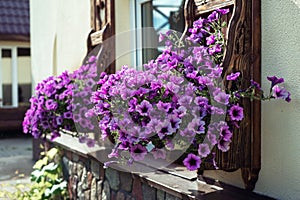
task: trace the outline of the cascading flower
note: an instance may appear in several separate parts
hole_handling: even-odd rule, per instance
[[[94,110],[99,119],[99,124],[102,138],[112,138],[115,143],[115,149],[111,152],[128,151],[131,155],[125,158],[130,163],[144,160],[146,155],[151,155],[156,159],[166,159],[169,153],[175,150],[182,149],[188,153],[182,163],[190,170],[198,170],[204,161],[209,162],[217,168],[215,160],[215,154],[212,150],[214,146],[223,152],[229,151],[234,129],[244,118],[243,108],[239,104],[240,98],[261,99],[280,98],[290,100],[290,94],[282,87],[277,85],[284,81],[276,77],[267,77],[272,83],[272,89],[268,97],[264,96],[259,84],[251,80],[250,88],[244,89],[239,89],[240,72],[232,73],[226,76],[226,80],[236,84],[238,90],[229,90],[221,87],[223,69],[221,65],[224,53],[224,46],[225,40],[221,30],[225,25],[221,20],[221,16],[228,13],[228,9],[218,9],[205,19],[199,19],[193,23],[193,27],[189,29],[190,36],[185,40],[180,40],[180,37],[171,31],[160,35],[159,42],[165,42],[166,48],[156,59],[150,61],[144,65],[144,71],[138,71],[124,66],[115,74],[102,74],[98,83],[98,89],[93,93],[92,100],[95,105]],[[122,156],[119,154],[112,154],[116,157]]]
[[[50,77],[37,84],[35,95],[30,100],[31,106],[26,113],[23,123],[23,127],[24,133],[31,133],[35,138],[46,137],[48,134],[52,140],[60,136],[60,131],[64,129],[65,130],[75,132],[79,132],[82,134],[93,131],[97,124],[90,120],[91,116],[94,116],[94,112],[87,112],[94,106],[93,102],[89,101],[93,90],[96,83],[95,80],[97,76],[96,65],[96,56],[91,56],[88,61],[77,70],[72,73],[66,71],[59,75]],[[84,140],[80,139],[80,141],[85,141],[88,146],[93,146],[95,142],[91,138]]]

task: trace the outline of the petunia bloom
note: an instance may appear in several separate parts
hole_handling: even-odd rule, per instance
[[[232,106],[228,112],[231,120],[234,121],[241,121],[244,117],[244,115],[243,108],[237,105],[233,105],[235,106]]]
[[[188,170],[193,171],[198,169],[199,168],[200,168],[201,161],[200,157],[197,156],[191,153],[184,159],[183,163],[187,168]]]
[[[210,153],[210,149],[208,144],[206,143],[202,143],[200,144],[199,144],[198,148],[198,152],[200,156],[200,157],[204,158],[202,157],[207,157]]]
[[[282,78],[278,78],[275,76],[271,77],[267,77],[268,80],[271,81],[271,88],[272,88],[276,85],[284,82],[284,79]]]
[[[147,149],[143,146],[140,144],[138,144],[136,145],[132,147],[131,146],[130,152],[131,156],[135,161],[139,161],[144,160],[145,157],[147,153]]]
[[[273,88],[273,96],[277,99],[283,99],[287,101],[288,102],[290,102],[291,101],[290,94],[286,89],[277,85],[276,84]]]
[[[237,73],[232,73],[225,78],[228,80],[235,80],[240,76],[240,72],[235,72]]]

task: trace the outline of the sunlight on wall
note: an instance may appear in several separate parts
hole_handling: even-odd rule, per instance
[[[300,128],[300,89],[299,85],[300,81],[300,42],[299,44],[300,37],[299,33],[300,27],[300,11],[299,4],[295,4],[296,1],[278,0],[269,0],[267,1],[262,1],[262,34],[263,38],[262,47],[262,77],[277,75],[285,78],[287,88],[292,94],[292,102],[288,104],[282,101],[270,102],[264,103],[262,107],[262,168],[256,190],[270,195],[280,199],[299,199],[300,193],[300,175],[299,171],[300,167],[300,144],[299,146],[300,136],[299,132]],[[264,88],[268,88],[269,84],[264,78],[263,84]]]

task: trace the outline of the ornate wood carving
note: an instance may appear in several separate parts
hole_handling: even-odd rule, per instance
[[[87,42],[88,53],[97,46],[99,46],[99,53],[98,51],[99,56],[98,65],[99,72],[103,71],[105,67],[107,73],[115,73],[115,40],[111,37],[115,35],[115,29],[114,6],[114,0],[91,0],[91,31],[88,37]]]
[[[227,43],[225,53],[224,60],[222,64],[223,68],[223,77],[233,72],[240,71],[244,80],[241,87],[245,88],[249,86],[251,79],[259,83],[261,82],[261,32],[260,0],[186,0],[185,7],[185,15],[186,21],[185,34],[194,21],[202,15],[206,15],[214,9],[223,7],[230,8],[231,12],[225,20],[229,22],[226,32]],[[261,106],[259,101],[242,100],[241,104],[244,108],[245,118],[239,129],[235,130],[231,145],[229,152],[223,153],[217,150],[216,158],[219,168],[226,171],[233,171],[241,168],[242,174],[246,189],[253,190],[255,186],[261,166]],[[225,86],[229,88],[231,87],[230,83],[224,80]]]
[[[197,14],[201,14],[205,13],[210,12],[216,9],[233,5],[234,4],[234,0],[194,0],[195,4],[197,8]]]

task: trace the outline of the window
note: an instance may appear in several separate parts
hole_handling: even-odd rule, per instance
[[[165,32],[170,29],[178,31],[183,33],[184,25],[183,9],[184,1],[182,0],[131,0],[132,16],[132,28],[137,30],[136,31],[133,39],[135,42],[134,46],[135,52],[133,56],[133,61],[132,65],[137,67],[137,69],[142,69],[142,65],[152,59],[155,59],[160,52],[163,45],[158,43],[158,36],[160,32]]]
[[[30,49],[28,48],[13,46],[2,46],[0,49],[0,99],[1,99],[0,103],[0,107],[17,107],[20,105],[28,103],[29,99],[31,96],[31,74],[30,53]]]

